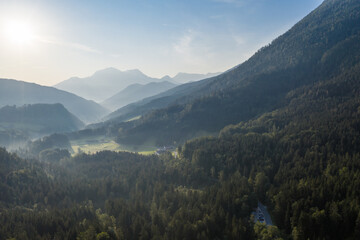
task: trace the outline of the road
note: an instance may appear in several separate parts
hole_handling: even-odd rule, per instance
[[[270,214],[269,213],[267,210],[267,207],[259,202],[258,203],[258,208],[257,206],[256,212],[253,213],[255,217],[255,222],[258,221],[267,225],[273,225]]]
[[[264,216],[265,222],[268,225],[273,225],[270,214],[269,213],[267,210],[267,207],[263,205],[259,202],[258,205],[258,207],[262,212]]]

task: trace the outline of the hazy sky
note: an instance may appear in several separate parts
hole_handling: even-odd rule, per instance
[[[161,0],[0,0],[0,78],[12,78],[47,85],[52,85],[73,76],[85,77],[96,71],[108,67],[114,67],[121,70],[138,69],[152,77],[172,76],[179,72],[202,73],[224,71],[246,60],[259,48],[268,43],[287,30],[319,5],[322,0]]]

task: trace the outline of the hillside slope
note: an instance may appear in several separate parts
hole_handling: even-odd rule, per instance
[[[130,104],[116,110],[108,115],[105,119],[111,122],[121,122],[142,115],[144,115],[154,110],[165,108],[176,103],[183,103],[189,100],[185,98],[183,99],[184,96],[196,96],[197,91],[203,86],[206,85],[209,79],[204,79],[199,81],[187,83],[180,85],[150,97],[145,98],[141,100]]]
[[[302,87],[288,93],[285,98],[287,102],[285,106],[254,119],[225,127],[220,133],[218,137],[206,137],[190,141],[183,146],[179,148],[180,159],[189,164],[189,168],[193,169],[201,176],[211,177],[241,175],[254,184],[254,190],[258,200],[266,203],[272,215],[272,219],[276,226],[294,239],[358,239],[360,235],[360,203],[360,161],[360,63],[354,67],[331,79]]]
[[[107,99],[100,104],[111,110],[115,110],[129,104],[160,93],[170,89],[176,86],[176,84],[166,81],[161,82],[152,82],[144,85],[140,84],[133,84],[127,87],[113,96]]]
[[[226,125],[248,120],[286,104],[286,97],[289,92],[300,87],[328,80],[351,68],[360,61],[360,2],[353,0],[342,1],[338,0],[326,0],[320,6],[283,35],[276,39],[268,46],[261,49],[247,61],[235,68],[219,76],[198,82],[192,89],[191,93],[176,99],[170,107],[155,111],[124,127],[118,137],[118,141],[122,143],[136,143],[152,139],[159,144],[165,144],[182,141],[196,136],[216,132]]]
[[[76,117],[67,110],[60,104],[35,104],[33,105],[25,105],[20,107],[12,106],[6,106],[0,109],[0,128],[7,129],[16,130],[20,130],[26,132],[32,136],[39,136],[47,134],[66,132],[78,130],[85,125]]]
[[[27,104],[36,104],[40,103],[51,104],[60,103],[73,114],[79,118],[82,122],[89,123],[94,122],[102,118],[109,111],[96,103],[82,98],[75,95],[55,88],[42,86],[37,84],[14,80],[6,79],[0,79],[0,107],[8,105],[14,105],[21,106]]]

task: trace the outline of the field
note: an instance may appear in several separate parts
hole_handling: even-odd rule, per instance
[[[154,154],[156,150],[156,146],[147,146],[143,145],[135,146],[121,145],[117,143],[113,140],[104,138],[89,138],[85,139],[70,141],[72,146],[73,154],[79,153],[80,152],[91,153],[95,153],[101,151],[107,150],[112,151],[121,151],[136,152],[140,154],[149,155]]]

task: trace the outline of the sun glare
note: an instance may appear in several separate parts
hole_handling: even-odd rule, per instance
[[[4,27],[4,36],[12,43],[18,45],[26,45],[31,43],[34,39],[35,38],[33,26],[30,23],[23,21],[16,20],[13,20],[5,22]]]

